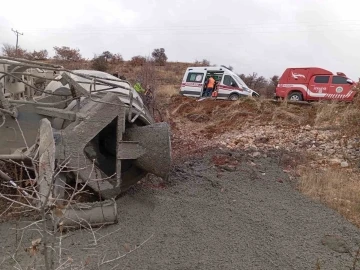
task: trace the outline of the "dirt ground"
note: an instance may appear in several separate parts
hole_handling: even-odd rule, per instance
[[[296,168],[294,163],[304,158],[297,152],[286,152],[282,149],[266,151],[236,148],[228,148],[220,142],[222,133],[231,132],[240,135],[249,128],[247,124],[263,126],[270,123],[275,126],[293,129],[316,122],[315,108],[311,107],[299,107],[247,100],[231,103],[224,101],[217,102],[207,101],[202,103],[178,96],[162,103],[162,117],[170,124],[172,131],[172,155],[174,163],[169,179],[165,181],[154,178],[141,182],[117,200],[119,219],[118,224],[92,230],[80,230],[67,232],[62,239],[62,259],[73,263],[71,269],[178,269],[353,269],[360,269],[357,261],[360,251],[360,230],[347,221],[337,212],[318,202],[312,200],[299,192],[296,176],[289,171],[289,167]],[[16,230],[28,226],[33,214],[24,214],[19,221],[4,222],[0,218],[0,269],[44,269],[41,251],[32,257],[25,249],[34,239],[42,238],[41,229],[34,227],[23,234]],[[106,264],[98,265],[108,260]]]
[[[83,262],[87,269],[243,269],[352,269],[360,237],[360,231],[340,216],[340,215],[324,206],[305,197],[294,189],[294,185],[282,169],[277,152],[253,158],[244,152],[215,149],[181,163],[175,164],[169,180],[165,183],[154,179],[150,182],[139,184],[118,200],[119,223],[96,231],[97,237],[104,236],[96,245],[92,247],[92,234],[87,231],[70,231],[63,241],[63,258],[71,258],[74,266]],[[17,264],[6,253],[12,254],[21,238],[20,233],[16,236],[13,223],[1,223],[0,228],[1,245],[0,256],[5,258],[0,269],[16,269]],[[122,258],[101,268],[97,268],[98,261],[106,254],[106,259],[111,259],[146,241],[136,250]],[[20,247],[16,257],[23,270],[33,259]],[[41,237],[37,231],[27,231],[22,240],[26,247],[32,240]],[[25,226],[28,222],[23,221],[20,226]]]

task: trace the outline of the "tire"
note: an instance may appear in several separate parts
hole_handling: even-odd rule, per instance
[[[238,94],[234,93],[232,94],[230,94],[229,99],[229,100],[234,101],[239,100],[240,96]]]
[[[293,101],[303,101],[303,97],[302,93],[298,92],[293,92],[289,94],[287,99]]]

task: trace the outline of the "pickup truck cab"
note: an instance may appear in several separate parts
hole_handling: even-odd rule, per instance
[[[287,68],[280,78],[276,90],[275,97],[285,99],[297,101],[335,100],[351,101],[354,97],[356,93],[353,89],[354,89],[356,85],[354,81],[348,78],[344,73],[338,72],[335,74],[325,69],[314,67],[307,68]]]

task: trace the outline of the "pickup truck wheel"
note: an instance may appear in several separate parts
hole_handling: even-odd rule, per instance
[[[229,100],[234,101],[238,100],[239,99],[239,95],[235,93],[234,93],[229,96]]]
[[[301,93],[299,92],[294,92],[288,95],[288,100],[295,101],[303,101],[303,97]]]

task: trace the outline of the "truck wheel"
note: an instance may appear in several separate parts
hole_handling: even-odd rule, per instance
[[[235,101],[239,99],[239,95],[235,93],[234,93],[229,96],[229,100]]]
[[[294,92],[288,95],[288,100],[295,101],[303,101],[303,95],[299,92]]]

